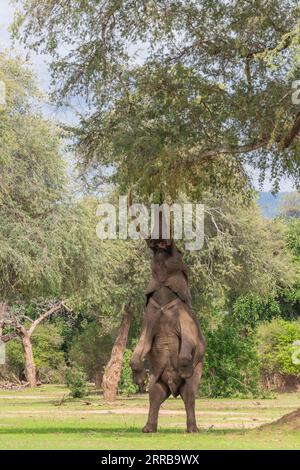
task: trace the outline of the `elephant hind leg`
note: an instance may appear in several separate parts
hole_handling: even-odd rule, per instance
[[[150,405],[147,423],[146,424],[143,429],[143,433],[152,433],[157,431],[157,427],[158,415],[161,404],[170,396],[170,391],[167,385],[160,381],[153,383],[152,384],[150,380],[149,393],[149,397]]]
[[[199,363],[195,368],[193,376],[187,379],[184,383],[180,388],[180,394],[184,402],[186,411],[187,419],[187,432],[194,433],[199,431],[197,427],[195,411],[195,398],[202,371],[202,363]]]

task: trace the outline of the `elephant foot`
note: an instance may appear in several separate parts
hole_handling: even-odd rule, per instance
[[[157,425],[152,425],[154,424],[147,423],[142,430],[143,433],[156,433],[157,431]]]
[[[179,374],[182,379],[186,379],[191,377],[193,374],[194,370],[193,365],[191,360],[189,359],[184,358],[179,360]]]
[[[199,431],[199,430],[196,424],[189,424],[188,426],[187,424],[187,428],[186,432],[189,433],[198,433]]]

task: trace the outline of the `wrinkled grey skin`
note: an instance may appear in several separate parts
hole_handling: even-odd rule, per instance
[[[150,241],[149,245],[153,252],[152,269],[152,278],[146,291],[148,301],[144,317],[141,336],[132,356],[131,365],[134,382],[142,387],[146,377],[146,372],[144,366],[144,359],[148,358],[150,365],[149,396],[150,404],[148,420],[142,432],[156,432],[159,409],[161,405],[170,395],[176,396],[181,395],[185,405],[187,417],[187,432],[198,432],[195,415],[195,396],[201,377],[205,345],[205,341],[201,332],[197,319],[191,309],[191,299],[188,287],[188,280],[181,255],[173,241],[158,241]]]

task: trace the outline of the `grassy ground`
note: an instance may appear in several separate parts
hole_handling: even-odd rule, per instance
[[[300,431],[277,429],[255,429],[260,425],[274,420],[300,406],[299,402],[300,394],[285,394],[271,400],[255,400],[201,399],[197,400],[197,419],[201,432],[196,435],[185,434],[185,416],[181,399],[170,399],[163,405],[160,416],[158,434],[144,435],[140,431],[146,420],[147,408],[147,397],[131,398],[121,398],[111,405],[104,404],[102,399],[94,395],[89,396],[86,400],[68,400],[68,390],[61,386],[44,386],[34,390],[27,389],[19,392],[0,392],[0,449],[155,449],[300,449]]]

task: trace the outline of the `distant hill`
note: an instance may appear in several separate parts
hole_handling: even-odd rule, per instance
[[[272,195],[272,193],[268,192],[260,192],[259,195],[258,203],[262,211],[263,215],[267,218],[273,218],[278,215],[278,211],[281,200],[283,196],[287,194],[287,192],[282,192],[277,194],[276,196]]]

